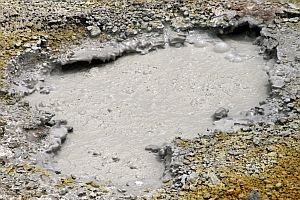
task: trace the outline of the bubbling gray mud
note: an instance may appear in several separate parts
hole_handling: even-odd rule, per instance
[[[220,44],[220,39],[213,39],[200,41],[192,35],[188,40],[192,43],[180,48],[168,48],[152,52],[146,55],[132,55],[121,58],[111,63],[97,66],[87,70],[63,73],[50,76],[43,84],[51,90],[49,95],[36,93],[28,97],[30,102],[44,110],[55,112],[55,119],[67,119],[69,124],[74,127],[74,133],[69,135],[64,146],[55,158],[55,167],[66,174],[73,174],[82,178],[95,179],[103,183],[110,184],[123,188],[132,193],[138,193],[147,188],[158,188],[161,184],[161,180],[164,169],[163,163],[159,162],[154,154],[145,151],[145,145],[160,145],[169,142],[177,136],[188,137],[193,137],[213,127],[212,115],[217,108],[225,107],[230,110],[229,117],[238,116],[240,112],[255,106],[267,97],[267,76],[264,70],[267,65],[262,57],[258,55],[258,47],[245,40],[237,40],[227,39]]]

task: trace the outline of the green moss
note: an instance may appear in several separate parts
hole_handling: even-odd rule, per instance
[[[22,51],[22,46],[27,43],[34,43],[38,38],[48,36],[48,41],[49,45],[53,50],[58,49],[62,46],[60,45],[71,43],[72,41],[79,40],[84,37],[86,33],[84,28],[79,26],[74,25],[72,26],[67,26],[62,28],[52,29],[41,31],[37,31],[34,26],[30,29],[18,29],[11,32],[0,32],[0,88],[4,88],[6,85],[3,79],[3,71],[7,61],[17,54]],[[9,96],[10,95],[5,95],[0,97],[0,102],[5,103],[10,103],[14,101],[15,97]]]
[[[299,6],[300,6],[300,0],[288,0],[288,2],[295,4]]]
[[[42,169],[35,166],[30,165],[26,164],[21,164],[19,165],[12,165],[8,167],[0,169],[1,172],[4,173],[11,175],[20,174],[33,173],[37,173],[47,177],[49,176],[48,172]]]
[[[253,137],[252,132],[246,132],[241,131],[234,133],[217,133],[215,143],[213,149],[201,139],[187,141],[178,139],[174,141],[180,148],[188,148],[192,154],[185,155],[185,160],[188,160],[187,165],[191,164],[196,167],[195,171],[198,175],[207,173],[207,169],[200,164],[198,165],[194,163],[202,163],[207,155],[204,151],[211,150],[210,155],[214,155],[213,158],[220,162],[226,158],[226,152],[234,146],[241,146],[246,143],[251,143],[241,155],[219,166],[216,172],[220,177],[221,182],[216,185],[212,185],[202,182],[202,179],[197,179],[186,183],[179,191],[168,193],[156,193],[152,199],[164,199],[168,198],[181,199],[246,199],[250,192],[254,189],[260,193],[262,199],[297,199],[300,195],[300,141],[296,138],[300,138],[300,130],[295,135],[283,138],[281,143],[277,143],[268,145],[266,144],[258,146],[252,145]],[[260,170],[252,174],[245,174],[244,172],[246,163],[250,163],[257,164],[262,163],[265,158],[269,159],[272,158],[272,162],[265,163]],[[282,130],[278,128],[274,127],[274,132]],[[166,188],[170,187],[166,184]],[[266,133],[260,133],[263,135]]]
[[[61,188],[68,187],[74,184],[75,183],[75,179],[71,176],[67,176],[66,178],[62,178],[57,182],[56,186],[57,188]]]

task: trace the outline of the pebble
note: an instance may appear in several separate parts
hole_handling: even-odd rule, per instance
[[[92,155],[95,157],[101,156],[103,154],[96,152],[92,152]]]
[[[101,31],[99,27],[97,26],[89,26],[88,28],[87,26],[87,30],[89,31],[91,37],[94,38],[100,35],[101,33]]]
[[[246,199],[247,200],[260,200],[260,198],[261,200],[260,195],[256,190],[252,190],[249,195]]]
[[[13,157],[14,154],[13,153],[11,150],[0,145],[0,163],[9,159]]]
[[[117,188],[118,192],[122,193],[126,193],[126,189],[122,189],[118,188],[118,190]]]
[[[230,110],[222,107],[218,109],[217,109],[214,114],[213,116],[215,120],[219,120],[228,116],[229,111]]]
[[[138,186],[142,186],[144,183],[141,181],[135,181],[135,184]]]
[[[273,88],[281,89],[282,88],[285,86],[285,82],[284,79],[278,76],[274,76],[270,78],[270,81]]]
[[[276,186],[276,188],[278,188],[282,187],[282,183],[278,183],[274,186]]]
[[[71,126],[67,126],[67,132],[69,133],[73,133],[73,127]]]
[[[63,196],[68,193],[68,190],[66,189],[61,189],[59,192],[60,195]]]
[[[210,180],[213,185],[217,185],[221,183],[220,179],[218,178],[214,172],[212,172],[208,173],[207,177],[208,176]]]
[[[160,147],[156,145],[149,145],[144,148],[146,149],[144,150],[149,151],[153,153],[158,153],[160,149]]]
[[[259,145],[260,143],[260,139],[258,137],[254,137],[253,139],[253,143],[256,145]]]
[[[119,162],[120,160],[120,158],[115,156],[111,158],[113,159],[112,160],[115,162]]]
[[[174,32],[171,32],[169,36],[169,45],[172,46],[181,47],[183,45],[186,40],[186,35]]]
[[[130,165],[129,168],[132,169],[138,169],[138,167],[134,165]]]

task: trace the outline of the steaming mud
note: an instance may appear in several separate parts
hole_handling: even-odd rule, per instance
[[[126,56],[108,64],[96,66],[88,70],[70,71],[50,76],[43,84],[51,90],[49,95],[36,93],[28,97],[29,101],[41,109],[56,113],[55,119],[67,119],[69,125],[74,126],[74,133],[69,135],[64,146],[55,158],[55,167],[66,174],[73,174],[82,178],[94,179],[103,183],[110,184],[123,188],[132,193],[138,193],[147,188],[155,188],[161,186],[161,179],[164,169],[163,165],[154,154],[144,150],[146,145],[161,145],[172,140],[175,136],[192,137],[205,132],[207,128],[213,128],[212,114],[220,107],[228,107],[230,117],[237,116],[240,112],[255,106],[267,97],[267,76],[264,70],[266,63],[258,53],[259,47],[252,45],[250,41],[227,39],[221,44],[216,41],[193,41],[194,45],[189,45],[179,48],[168,47],[145,55],[134,55]]]

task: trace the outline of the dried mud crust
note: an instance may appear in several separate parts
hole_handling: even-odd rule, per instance
[[[92,181],[85,182],[76,179],[76,177],[61,175],[36,167],[36,155],[44,150],[49,142],[48,138],[52,114],[34,111],[24,100],[23,102],[20,93],[11,90],[14,78],[36,70],[36,63],[51,64],[51,57],[58,52],[63,52],[70,43],[79,41],[89,34],[99,41],[114,39],[121,41],[144,32],[161,32],[167,22],[175,30],[184,30],[196,28],[212,29],[220,33],[227,33],[242,25],[262,28],[259,43],[262,47],[262,51],[267,55],[276,59],[276,63],[269,73],[271,88],[271,95],[261,106],[248,112],[258,119],[242,125],[242,129],[230,132],[217,132],[212,135],[188,140],[178,138],[164,149],[166,168],[170,176],[164,179],[165,186],[157,191],[153,191],[143,198],[161,199],[296,199],[300,196],[299,139],[299,118],[300,106],[299,81],[300,77],[299,68],[300,64],[299,23],[300,11],[287,3],[246,1],[132,1],[124,3],[117,1],[77,1],[73,2],[41,1],[4,1],[0,0],[0,66],[1,70],[0,137],[0,199],[41,199],[45,198],[56,199],[94,199],[135,198],[135,197],[112,192]],[[263,109],[266,113],[257,112]]]

